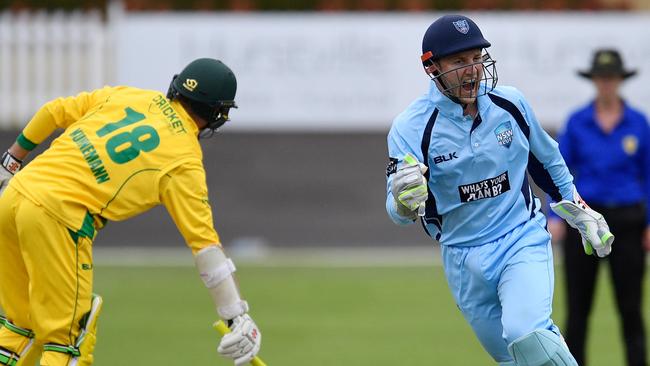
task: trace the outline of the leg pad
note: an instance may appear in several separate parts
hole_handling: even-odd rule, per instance
[[[19,327],[12,323],[4,317],[0,317],[0,365],[16,366],[22,356],[28,353],[34,342],[34,334],[31,330]]]
[[[508,350],[518,366],[579,366],[570,353],[566,345],[560,336],[548,330],[536,330],[515,340],[508,346]]]
[[[101,311],[103,302],[99,295],[93,294],[92,303],[90,312],[83,317],[80,325],[81,331],[74,345],[63,345],[50,343],[43,346],[43,357],[41,361],[41,366],[91,366],[94,360],[93,353],[96,342],[96,329],[98,316]]]
[[[77,362],[72,365],[77,366],[88,366],[92,365],[94,358],[93,354],[96,343],[97,323],[99,314],[102,310],[103,300],[98,294],[93,294],[91,309],[89,313],[82,319],[82,330],[77,340],[76,345],[80,352],[80,356],[77,358]]]

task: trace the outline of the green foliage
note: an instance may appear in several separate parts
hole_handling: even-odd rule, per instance
[[[251,305],[251,312],[263,332],[262,358],[271,366],[323,365],[385,366],[414,364],[431,365],[489,365],[494,364],[478,343],[453,302],[440,267],[307,268],[259,267],[241,265],[238,273],[244,295]],[[100,322],[95,366],[148,365],[232,365],[217,354],[218,334],[210,328],[215,316],[210,299],[194,269],[189,267],[129,268],[97,266],[95,290],[105,297],[105,307]],[[601,278],[593,316],[589,344],[590,358],[593,366],[623,364],[623,356],[618,322],[607,278]],[[563,291],[559,286],[556,292],[555,319],[558,324],[563,325]]]

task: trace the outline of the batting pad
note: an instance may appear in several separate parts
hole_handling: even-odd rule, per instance
[[[561,338],[556,334],[548,330],[536,330],[519,338],[511,343],[508,347],[509,352],[518,366],[579,366]]]

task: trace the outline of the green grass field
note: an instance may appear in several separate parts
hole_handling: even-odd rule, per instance
[[[271,366],[315,366],[352,365],[356,366],[433,365],[490,365],[494,364],[477,342],[452,300],[440,266],[344,268],[324,267],[305,268],[241,265],[238,274],[245,297],[251,304],[251,313],[263,332],[262,358]],[[100,322],[96,366],[147,365],[233,365],[215,352],[219,337],[211,327],[215,314],[209,297],[193,267],[115,267],[98,265],[96,269],[95,290],[104,296],[105,306]],[[624,365],[619,326],[605,270],[601,272],[601,279],[592,321],[589,346],[591,366]],[[561,326],[564,320],[563,311],[562,268],[557,268],[554,320]]]

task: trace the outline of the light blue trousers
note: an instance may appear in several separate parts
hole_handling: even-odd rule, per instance
[[[496,362],[503,363],[513,361],[506,348],[512,341],[537,329],[547,329],[559,335],[559,330],[551,319],[554,284],[553,259],[549,235],[545,228],[545,217],[539,212],[534,218],[516,228],[500,239],[481,245],[469,247],[442,246],[442,255],[445,272],[450,289],[459,308],[477,336],[482,345]]]

